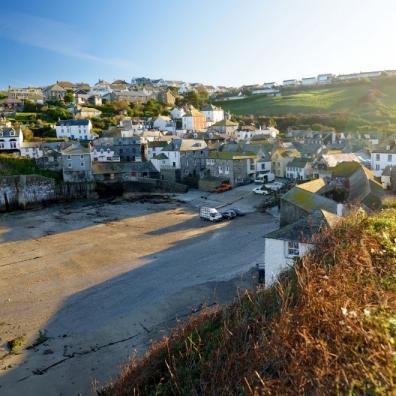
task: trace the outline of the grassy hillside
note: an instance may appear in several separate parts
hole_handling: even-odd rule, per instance
[[[55,179],[57,181],[62,181],[62,176],[61,172],[52,171],[48,170],[43,170],[39,168],[34,160],[28,158],[18,157],[11,155],[4,154],[0,154],[0,176],[25,175],[29,175],[34,174],[43,176]]]
[[[295,91],[285,91],[281,97],[266,97],[262,95],[257,95],[235,101],[220,101],[216,103],[236,115],[250,115],[282,118],[296,116],[302,119],[309,119],[315,116],[323,120],[335,118],[343,121],[343,127],[354,129],[361,127],[371,127],[377,129],[385,128],[387,130],[394,128],[396,132],[396,79],[391,77],[373,81],[362,81],[358,83]]]
[[[292,395],[300,394],[385,395],[396,394],[396,364],[395,354],[396,320],[396,250],[394,241],[396,236],[396,211],[391,209],[368,218],[360,213],[352,216],[332,231],[325,231],[317,238],[317,248],[296,265],[294,270],[284,274],[278,286],[265,290],[247,294],[230,307],[202,313],[174,331],[172,335],[153,346],[145,357],[131,362],[115,382],[98,393],[106,396],[147,395]]]

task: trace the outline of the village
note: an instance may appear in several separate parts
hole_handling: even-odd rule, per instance
[[[356,210],[369,213],[381,208],[396,190],[396,137],[377,133],[287,128],[280,131],[274,123],[243,122],[216,104],[213,96],[227,88],[143,78],[126,82],[120,79],[111,83],[101,80],[92,86],[61,81],[44,88],[9,88],[7,98],[0,100],[0,171],[0,210],[4,213],[0,221],[1,259],[0,299],[4,302],[0,338],[24,336],[31,348],[22,355],[11,355],[0,362],[6,374],[2,384],[9,394],[19,395],[31,391],[51,395],[60,387],[67,393],[77,388],[89,393],[91,378],[109,379],[133,349],[141,353],[180,319],[207,306],[231,302],[238,288],[271,286],[281,274],[315,245],[315,236],[324,227],[333,228],[343,217]],[[31,135],[36,125],[34,109],[45,110],[51,106],[62,109],[62,116],[44,126],[54,135],[34,140]],[[27,161],[34,170],[28,173],[4,173],[16,161]],[[156,107],[162,111],[151,116],[135,114],[136,110]],[[109,123],[105,112],[117,108]],[[314,83],[332,83],[319,76]],[[18,274],[18,288],[12,281],[16,270]],[[37,333],[46,340],[35,345]],[[206,100],[195,100],[201,94]],[[363,78],[379,78],[373,74]]]

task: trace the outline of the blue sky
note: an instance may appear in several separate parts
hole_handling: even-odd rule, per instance
[[[93,83],[99,78],[110,80],[120,78],[128,80],[133,76],[173,79],[222,85],[235,85],[305,77],[322,73],[343,73],[383,69],[396,69],[396,53],[394,49],[396,0],[202,0],[198,1],[178,0],[21,0],[12,3],[1,0],[0,23],[0,87],[48,84],[57,80],[85,81]]]

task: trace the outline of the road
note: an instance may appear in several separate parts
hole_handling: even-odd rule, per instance
[[[264,234],[278,227],[277,221],[267,214],[253,213],[230,222],[212,224],[200,221],[194,208],[178,203],[166,203],[160,204],[98,201],[94,203],[59,205],[41,210],[3,215],[0,220],[0,394],[5,396],[28,395],[92,395],[94,384],[103,385],[116,376],[134,352],[139,355],[145,351],[152,341],[166,334],[177,318],[183,319],[203,303],[211,304],[231,302],[238,287],[244,288],[251,284],[251,274],[245,274],[262,258]],[[34,349],[21,349],[20,354],[1,358],[7,352],[6,341],[23,335],[25,347],[32,344],[41,329],[50,339]]]

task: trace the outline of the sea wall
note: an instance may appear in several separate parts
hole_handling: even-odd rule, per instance
[[[63,183],[57,184],[54,179],[36,175],[21,175],[17,176],[8,176],[0,177],[0,211],[7,211],[17,209],[25,209],[35,207],[48,202],[66,201],[76,199],[90,198],[95,192],[95,183]]]

